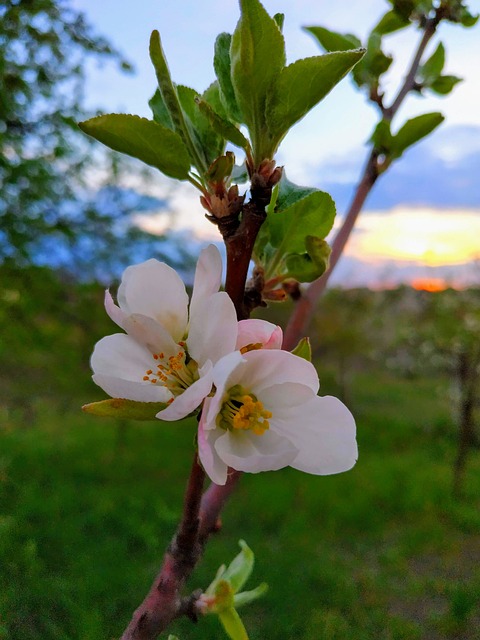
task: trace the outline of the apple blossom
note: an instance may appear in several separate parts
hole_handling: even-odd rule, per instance
[[[108,315],[127,333],[110,335],[100,340],[95,347],[91,360],[94,381],[111,396],[145,402],[166,402],[169,406],[158,414],[159,418],[170,420],[183,418],[197,408],[212,388],[212,367],[221,357],[235,350],[238,332],[238,324],[233,304],[226,292],[219,292],[222,272],[222,263],[218,249],[212,244],[202,251],[197,264],[191,302],[188,309],[188,296],[180,276],[169,266],[154,259],[126,268],[118,292],[118,307],[114,302],[110,293],[106,291],[105,304]]]
[[[350,412],[336,397],[318,397],[319,380],[314,366],[308,361],[282,350],[253,349],[243,353],[236,351],[220,359],[213,368],[213,380],[216,390],[214,395],[205,399],[199,426],[198,442],[200,459],[211,480],[217,484],[226,484],[228,466],[238,471],[255,472],[279,469],[288,466],[313,474],[326,475],[346,471],[354,465],[357,457],[354,420]]]

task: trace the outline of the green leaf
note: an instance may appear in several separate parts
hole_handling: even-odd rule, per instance
[[[308,253],[298,254],[288,254],[285,261],[288,276],[300,282],[311,282],[315,280],[325,273],[329,265],[329,260],[331,252],[331,248],[324,239],[308,235],[305,239],[305,247]]]
[[[249,129],[257,164],[265,159],[264,152],[268,147],[265,106],[267,98],[278,75],[285,64],[285,46],[283,37],[277,23],[266,11],[258,0],[240,0],[241,16],[232,38],[231,51],[232,80],[238,104]]]
[[[218,183],[230,177],[235,163],[235,158],[233,152],[227,152],[226,154],[216,158],[209,168],[205,176],[208,182],[213,183]]]
[[[232,588],[233,593],[237,593],[243,586],[251,574],[254,564],[254,553],[248,546],[244,540],[239,540],[239,544],[241,548],[240,552],[233,560],[222,575],[222,580],[228,581]]]
[[[407,121],[393,138],[392,143],[392,151],[393,157],[400,157],[405,150],[429,134],[444,121],[444,116],[440,113],[434,112],[418,116]]]
[[[218,81],[215,81],[205,90],[201,98],[207,102],[215,112],[223,118],[228,119],[227,113],[223,102],[221,97],[221,93]]]
[[[317,191],[317,189],[310,187],[305,187],[297,185],[288,179],[285,170],[282,174],[282,177],[276,188],[279,192],[275,194],[275,188],[272,194],[272,201],[273,207],[272,211],[277,210],[281,211],[286,209],[290,206],[308,195]],[[270,209],[270,204],[269,206],[268,212]]]
[[[386,120],[381,120],[376,126],[372,135],[370,139],[376,149],[382,153],[389,154],[392,147],[393,136],[392,136],[390,128],[390,122]]]
[[[462,82],[462,78],[457,77],[452,75],[440,75],[435,81],[430,84],[428,88],[436,93],[440,95],[445,95],[449,94],[458,83]]]
[[[201,173],[207,168],[207,162],[202,152],[198,148],[198,141],[192,137],[192,133],[187,124],[184,115],[177,91],[171,77],[165,56],[162,48],[159,31],[155,30],[151,34],[149,51],[151,60],[153,64],[161,94],[172,121],[175,131],[182,139],[190,155],[192,162]]]
[[[312,34],[323,48],[328,52],[340,51],[344,51],[361,48],[361,41],[355,36],[351,34],[341,34],[319,26],[310,26],[308,27],[304,27],[304,30]]]
[[[113,398],[84,405],[81,409],[87,413],[101,417],[108,417],[138,420],[152,420],[156,419],[156,414],[167,407],[167,403],[153,402],[142,402],[117,398]]]
[[[248,604],[256,600],[264,595],[268,591],[268,587],[267,583],[261,583],[258,587],[252,590],[235,594],[233,599],[235,608],[239,608]]]
[[[171,117],[161,93],[159,89],[157,89],[152,97],[149,101],[149,105],[151,109],[153,114],[153,118],[156,123],[168,128],[174,131],[174,126]]]
[[[223,153],[225,146],[224,136],[220,135],[211,125],[209,118],[198,107],[197,100],[199,97],[197,92],[193,89],[182,85],[177,85],[177,91],[180,103],[185,116],[191,139],[196,141],[197,152],[210,164],[220,155]]]
[[[270,233],[270,242],[275,247],[285,247],[284,253],[303,253],[305,249],[305,239],[307,235],[325,238],[332,228],[336,212],[334,203],[329,194],[321,191],[314,191],[291,205],[287,209],[270,214],[267,219]]]
[[[366,53],[362,61],[354,68],[353,75],[354,80],[358,86],[374,86],[378,85],[379,77],[388,70],[394,59],[390,56],[385,54],[381,48],[382,40],[380,34],[374,31],[370,36],[368,40],[367,49]]]
[[[187,179],[190,168],[190,158],[187,150],[180,136],[171,130],[152,121],[136,116],[120,114],[109,114],[96,117],[78,124],[84,132],[93,137],[112,149],[139,159],[147,164],[155,167],[168,176],[181,180]]]
[[[312,353],[310,341],[308,337],[305,337],[300,340],[296,346],[292,351],[292,355],[293,354],[306,360],[310,362],[312,361]]]
[[[233,607],[223,611],[218,614],[225,631],[231,640],[249,640],[246,630],[240,617]]]
[[[281,13],[278,13],[274,14],[273,18],[277,24],[277,25],[281,32],[282,31],[283,31],[284,20],[285,18],[285,14]]]
[[[197,99],[197,105],[200,110],[210,122],[214,130],[220,135],[236,146],[246,150],[250,148],[250,144],[248,140],[234,124],[216,113],[212,107],[203,99]]]
[[[168,638],[168,640],[179,640],[178,637],[170,634]]]
[[[236,123],[242,122],[242,117],[237,102],[231,78],[231,63],[230,52],[232,36],[228,33],[222,33],[216,38],[214,53],[214,68],[219,84],[221,98],[228,116]]]
[[[267,101],[267,110],[269,114],[268,127],[274,141],[279,142],[288,130],[329,93],[333,87],[337,84],[364,55],[364,50],[336,52],[299,60],[284,68],[279,75],[276,83]]]
[[[381,35],[386,35],[392,33],[408,26],[411,24],[409,20],[401,15],[394,10],[390,10],[384,15],[376,26],[373,31]]]
[[[425,64],[420,67],[420,76],[422,77],[422,81],[428,84],[436,80],[441,73],[445,64],[445,50],[443,44],[439,43],[435,51],[425,63]]]

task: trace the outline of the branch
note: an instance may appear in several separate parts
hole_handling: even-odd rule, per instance
[[[153,640],[178,616],[184,605],[180,596],[180,591],[201,555],[202,550],[198,542],[199,520],[199,512],[201,497],[205,474],[195,455],[186,491],[182,519],[178,529],[164,557],[163,565],[143,603],[136,610],[129,625],[123,634],[120,640]]]
[[[326,287],[331,275],[341,256],[349,239],[359,214],[380,173],[378,159],[380,151],[373,146],[354,194],[351,204],[344,221],[333,242],[329,268],[322,276],[310,284],[305,293],[297,303],[290,317],[284,336],[283,349],[291,350],[306,333],[317,304]],[[436,14],[433,18],[426,20],[423,34],[405,79],[396,96],[391,106],[387,108],[375,98],[376,93],[371,99],[381,106],[382,113],[385,119],[391,120],[397,112],[406,97],[416,86],[415,79],[421,60],[427,45],[434,34],[441,18],[440,14]]]
[[[225,503],[233,491],[241,473],[232,469],[225,486],[211,485],[202,497],[205,474],[196,453],[186,491],[182,519],[178,529],[164,557],[163,565],[143,603],[136,610],[129,625],[120,640],[153,640],[177,618],[185,614],[195,620],[195,602],[201,592],[197,592],[186,598],[181,598],[181,590],[202,555],[209,536],[220,528],[219,517]],[[247,317],[248,313],[244,303],[245,285],[254,244],[260,227],[266,216],[265,210],[271,196],[271,188],[257,173],[252,178],[251,201],[243,207],[241,221],[230,216],[217,221],[225,241],[227,252],[227,268],[226,289],[233,301],[239,319]]]

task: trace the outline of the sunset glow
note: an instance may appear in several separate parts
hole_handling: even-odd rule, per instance
[[[417,278],[412,280],[411,287],[417,290],[421,290],[431,292],[436,292],[445,290],[448,286],[444,279],[440,278]]]
[[[357,234],[352,240],[348,250],[350,255],[366,260],[377,260],[388,259],[400,261],[420,263],[433,267],[443,265],[450,265],[466,263],[480,256],[480,217],[475,210],[449,210],[444,212],[426,208],[401,208],[393,209],[392,213],[366,214],[360,220]]]

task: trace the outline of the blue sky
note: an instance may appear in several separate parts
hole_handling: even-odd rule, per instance
[[[458,216],[475,211],[480,221],[480,197],[477,177],[480,164],[480,25],[468,30],[452,25],[443,25],[430,50],[441,40],[446,44],[447,58],[445,72],[461,76],[465,79],[448,98],[410,98],[399,114],[399,124],[409,117],[429,111],[442,111],[447,117],[443,130],[415,148],[381,181],[366,206],[363,220],[378,213],[397,215],[400,210],[417,211],[417,217],[424,215],[426,206],[444,216]],[[219,32],[233,30],[238,18],[237,0],[211,0],[193,1],[138,0],[134,4],[110,0],[74,0],[74,5],[85,12],[91,23],[114,42],[135,65],[137,73],[133,76],[123,76],[108,64],[102,68],[90,67],[86,92],[87,104],[105,110],[150,116],[147,102],[155,86],[155,79],[148,56],[148,39],[152,29],[159,28],[174,80],[202,91],[214,79],[212,65],[213,42]],[[364,144],[375,122],[375,112],[346,79],[308,116],[288,135],[280,150],[279,162],[286,165],[289,177],[299,183],[310,184],[331,191],[337,200],[339,212],[345,209],[354,182],[360,173],[364,152]],[[321,52],[311,37],[300,29],[305,25],[321,25],[363,37],[390,5],[384,0],[338,0],[334,3],[326,0],[265,0],[264,4],[270,13],[285,12],[284,32],[289,61]],[[401,78],[418,36],[413,30],[387,37],[384,49],[397,55],[387,87],[387,96],[392,95]],[[172,207],[180,212],[175,223],[181,227],[186,224],[180,211],[188,209],[190,221],[192,206],[198,209],[197,226],[200,234],[210,234],[214,229],[203,225],[203,213],[186,185],[172,195]],[[349,249],[350,260],[361,260],[367,274],[369,261],[378,270],[379,256],[364,243],[361,256],[356,254],[354,242]],[[430,268],[427,248],[425,255],[414,258],[407,252],[406,265],[400,265],[398,273],[415,264],[421,270]],[[160,216],[147,222],[153,228],[161,229],[165,222],[164,215]],[[480,0],[468,3],[473,12],[480,13]],[[472,254],[459,254],[459,264]],[[384,255],[385,263],[392,263],[392,255]],[[368,224],[364,225],[363,233],[368,235]],[[448,273],[452,274],[451,259]]]

